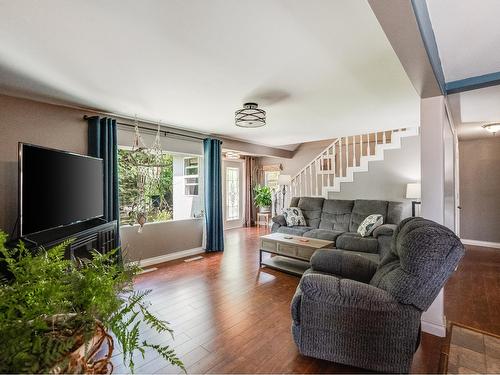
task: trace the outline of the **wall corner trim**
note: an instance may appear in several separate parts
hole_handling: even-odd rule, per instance
[[[492,242],[476,240],[465,239],[461,239],[461,242],[465,245],[469,245],[481,247],[495,248],[500,249],[500,243],[496,242]]]
[[[157,264],[162,263],[181,258],[199,254],[204,253],[204,249],[201,247],[196,247],[198,248],[189,249],[163,255],[144,259],[140,260],[137,264],[141,267],[145,267]]]
[[[426,320],[421,320],[421,325],[422,331],[439,337],[445,337],[446,335],[446,328],[445,324],[437,324],[432,322],[424,321]]]

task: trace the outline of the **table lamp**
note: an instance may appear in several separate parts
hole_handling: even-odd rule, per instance
[[[415,217],[416,206],[417,204],[421,204],[420,200],[421,196],[421,184],[419,183],[408,183],[406,187],[406,198],[409,199],[413,199],[412,204],[412,217]]]

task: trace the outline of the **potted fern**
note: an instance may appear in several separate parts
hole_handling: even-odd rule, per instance
[[[133,372],[134,364],[134,353],[139,352],[144,356],[146,349],[154,350],[170,363],[184,369],[183,364],[170,347],[140,340],[139,328],[147,326],[157,331],[172,335],[172,331],[167,322],[160,320],[149,311],[149,304],[145,299],[150,291],[133,291],[132,279],[140,268],[125,266],[114,261],[116,250],[107,254],[93,253],[92,259],[76,263],[64,258],[67,242],[48,250],[40,250],[35,255],[21,243],[16,247],[7,249],[5,243],[7,236],[0,230],[0,261],[8,276],[0,279],[0,373],[112,373],[111,356],[115,343],[121,347],[123,361]]]
[[[272,194],[271,189],[267,186],[256,185],[254,188],[254,202],[255,206],[259,208],[259,212],[266,213],[264,212],[269,212],[272,204]]]

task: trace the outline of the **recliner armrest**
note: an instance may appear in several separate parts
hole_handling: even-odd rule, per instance
[[[395,224],[384,224],[374,229],[372,236],[376,238],[382,235],[392,236],[394,233],[397,227],[397,225]]]
[[[323,272],[342,277],[368,283],[373,276],[377,268],[377,264],[374,262],[364,257],[335,249],[319,249],[315,251],[310,260],[312,268],[315,271]]]
[[[280,224],[280,226],[287,226],[287,223],[285,218],[284,215],[281,214],[273,217],[272,220],[275,223]]]
[[[315,302],[326,303],[347,307],[357,308],[363,310],[383,312],[381,311],[398,311],[406,309],[417,310],[413,306],[400,304],[394,297],[387,292],[374,286],[353,280],[347,279],[341,279],[334,276],[320,274],[310,273],[304,275],[300,282],[300,289],[304,297]]]

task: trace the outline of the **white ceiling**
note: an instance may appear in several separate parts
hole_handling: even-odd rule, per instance
[[[500,71],[500,26],[499,22],[500,8],[500,0],[427,0],[428,10],[437,44],[446,82],[458,80]]]
[[[228,136],[260,144],[280,146],[381,129],[415,126],[419,125],[419,99],[370,8],[365,0],[231,0],[105,0],[44,0],[0,0],[0,91],[60,101],[153,120],[184,128]],[[234,126],[234,112],[247,100],[257,101],[268,113],[268,127],[257,129],[242,129]]]
[[[459,139],[474,139],[492,137],[491,133],[483,129],[482,125],[491,122],[500,122],[500,86],[494,86],[450,95],[449,94],[448,99],[451,108],[453,119],[458,130]]]

